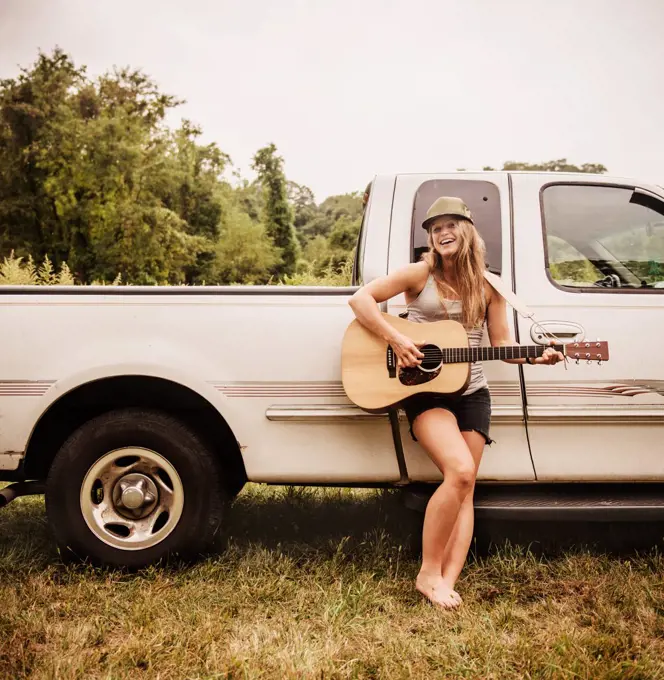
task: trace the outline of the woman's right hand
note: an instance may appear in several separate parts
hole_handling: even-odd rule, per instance
[[[420,365],[424,355],[418,348],[428,343],[424,342],[414,342],[408,337],[402,334],[398,334],[390,339],[390,343],[398,359],[400,365],[404,367],[414,367]]]

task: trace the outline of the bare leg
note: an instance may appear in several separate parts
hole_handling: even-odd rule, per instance
[[[445,608],[454,608],[460,604],[460,598],[443,578],[442,567],[445,550],[454,528],[461,507],[466,497],[473,487],[476,467],[467,443],[459,431],[456,419],[450,412],[443,409],[431,409],[419,415],[413,424],[414,432],[420,443],[443,474],[444,480],[431,497],[425,512],[422,545],[422,565],[416,581],[416,588],[434,603]]]
[[[456,523],[446,547],[442,563],[442,571],[443,579],[453,589],[465,563],[472,539],[474,523],[474,512],[473,499],[474,485],[463,502]],[[475,466],[475,477],[479,467],[485,444],[485,439],[481,434],[473,431],[461,433],[471,453]]]

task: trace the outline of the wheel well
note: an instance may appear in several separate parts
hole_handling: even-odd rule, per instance
[[[40,418],[30,438],[26,452],[24,467],[25,477],[31,479],[45,479],[57,453],[68,437],[79,427],[92,418],[117,408],[134,407],[152,408],[166,412],[184,421],[202,438],[224,467],[225,475],[229,481],[229,491],[233,494],[239,492],[246,480],[246,474],[238,442],[224,418],[205,398],[183,385],[164,379],[147,376],[119,376],[94,381],[83,385],[67,393],[52,405]]]

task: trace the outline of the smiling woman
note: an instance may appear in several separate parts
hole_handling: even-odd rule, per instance
[[[491,346],[511,345],[504,299],[484,280],[486,245],[475,224],[476,218],[462,198],[445,193],[430,203],[424,215],[418,216],[416,198],[415,225],[420,220],[421,232],[426,233],[426,250],[420,260],[372,281],[358,290],[349,302],[359,322],[391,347],[401,371],[422,368],[428,343],[416,341],[386,321],[378,309],[379,304],[403,293],[408,306],[408,321],[416,323],[431,323],[447,319],[459,322],[470,347],[479,347],[486,322]],[[414,440],[418,441],[442,474],[444,481],[431,497],[425,513],[422,543],[422,564],[415,586],[426,598],[446,609],[459,607],[461,599],[454,587],[465,562],[473,531],[473,489],[485,445],[490,442],[491,398],[481,362],[472,363],[470,378],[460,394],[446,395],[427,393],[414,395],[404,406]],[[564,358],[560,352],[547,348],[542,356],[528,363],[552,364]],[[489,192],[481,191],[476,198],[479,205],[489,203]],[[442,183],[447,189],[451,183],[467,190],[471,183],[463,181]],[[509,363],[523,363],[522,359],[503,359]],[[441,183],[433,181],[430,185],[439,189]]]
[[[413,206],[411,262],[417,262],[429,249],[427,232],[421,226],[431,205],[439,196],[454,196],[460,198],[473,216],[475,226],[485,245],[486,267],[494,273],[500,274],[502,261],[502,227],[499,189],[493,182],[461,179],[446,179],[425,180],[419,187],[416,193]]]

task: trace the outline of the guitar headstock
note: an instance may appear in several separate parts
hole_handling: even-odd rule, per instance
[[[601,364],[609,359],[609,353],[608,342],[598,340],[594,341],[584,340],[582,341],[569,343],[564,345],[562,350],[565,355],[571,359],[577,361],[588,361],[586,362],[596,361]]]

